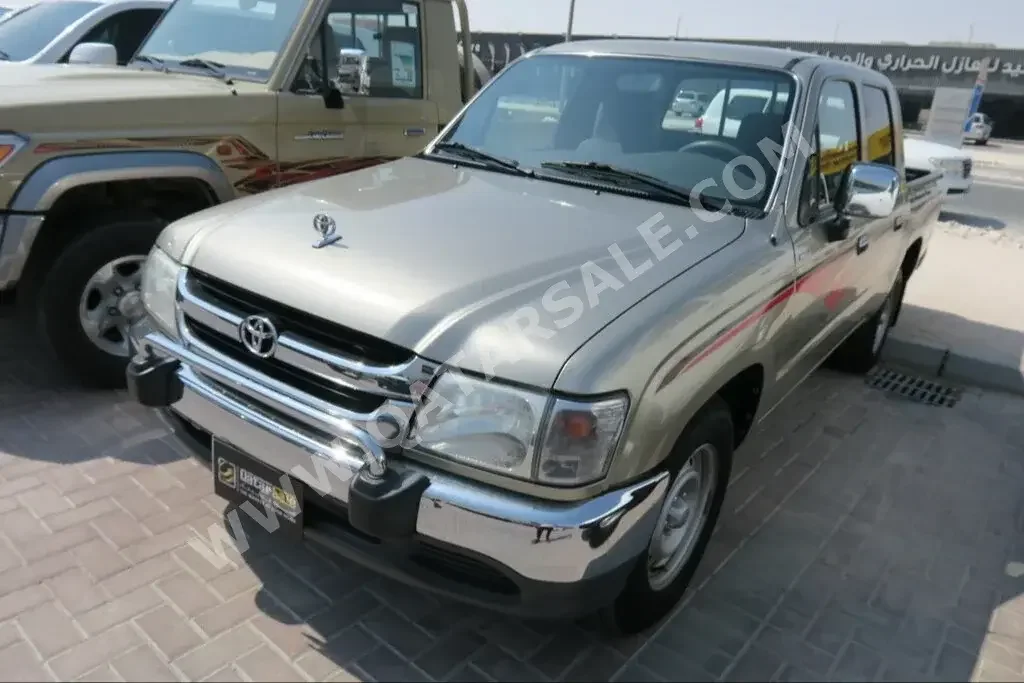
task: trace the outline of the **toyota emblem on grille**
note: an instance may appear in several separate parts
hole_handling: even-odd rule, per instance
[[[312,245],[315,249],[320,249],[335,243],[342,239],[341,235],[336,234],[337,226],[333,218],[325,214],[321,213],[315,215],[313,219],[313,226],[316,231],[320,235],[320,239]]]
[[[277,348],[278,334],[276,327],[269,318],[259,315],[251,315],[244,319],[239,327],[239,334],[241,342],[250,353],[261,358],[268,358],[273,355]]]

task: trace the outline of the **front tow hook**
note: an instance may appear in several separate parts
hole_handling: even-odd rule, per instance
[[[184,386],[177,374],[181,362],[173,358],[159,358],[151,354],[141,360],[131,360],[126,371],[127,387],[130,396],[139,403],[147,407],[156,408],[168,407],[181,399],[184,391]]]
[[[378,476],[370,473],[365,466],[351,482],[348,505],[349,522],[357,530],[372,537],[383,539],[408,538],[416,532],[420,502],[423,494],[429,486],[430,480],[421,473],[411,472],[401,473],[389,468]]]

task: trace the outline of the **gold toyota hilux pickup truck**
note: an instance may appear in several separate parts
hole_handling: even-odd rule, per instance
[[[598,610],[620,631],[644,630],[670,611],[684,593],[713,531],[739,447],[752,428],[827,358],[848,371],[865,372],[875,364],[897,314],[905,286],[924,255],[941,190],[936,173],[906,176],[897,91],[880,73],[817,56],[773,49],[677,41],[599,41],[561,44],[522,57],[493,79],[421,154],[368,169],[250,197],[185,218],[165,228],[144,267],[142,297],[148,315],[131,330],[139,350],[128,369],[128,389],[140,403],[157,409],[183,442],[211,464],[216,490],[231,500],[230,529],[246,513],[287,538],[315,542],[411,584],[514,614],[563,618]],[[672,113],[673,98],[682,88],[725,101],[715,131]]]
[[[469,25],[464,0],[177,0],[148,36],[126,68],[66,65],[0,68],[0,295],[15,299],[40,341],[84,381],[99,386],[122,386],[130,351],[127,327],[140,312],[138,292],[141,264],[162,228],[177,218],[233,198],[357,169],[416,153],[450,121],[488,74],[469,47]]]

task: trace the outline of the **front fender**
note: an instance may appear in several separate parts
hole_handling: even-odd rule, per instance
[[[235,197],[234,189],[221,168],[214,161],[199,153],[182,151],[118,151],[67,156],[49,160],[30,173],[22,183],[8,206],[9,211],[23,213],[46,213],[62,194],[75,187],[103,182],[165,178],[193,178],[204,181],[211,187],[220,203]]]
[[[193,178],[208,184],[220,204],[235,198],[235,191],[222,169],[212,160],[198,153],[181,151],[118,151],[67,156],[49,160],[32,171],[20,185],[7,208],[9,214],[5,220],[0,219],[0,291],[15,286],[21,276],[33,245],[44,223],[45,215],[63,194],[74,188],[99,183],[118,181],[181,178]]]

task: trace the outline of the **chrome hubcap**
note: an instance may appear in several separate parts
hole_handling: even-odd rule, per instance
[[[146,257],[133,255],[114,260],[101,267],[88,281],[80,297],[79,313],[80,323],[86,335],[93,344],[106,353],[120,357],[128,357],[131,352],[129,327],[143,316],[143,311],[140,291],[142,266]]]
[[[678,474],[667,495],[655,527],[648,554],[648,581],[654,591],[662,590],[673,582],[690,558],[709,517],[715,487],[717,455],[715,448],[710,444],[704,444],[693,452]]]

